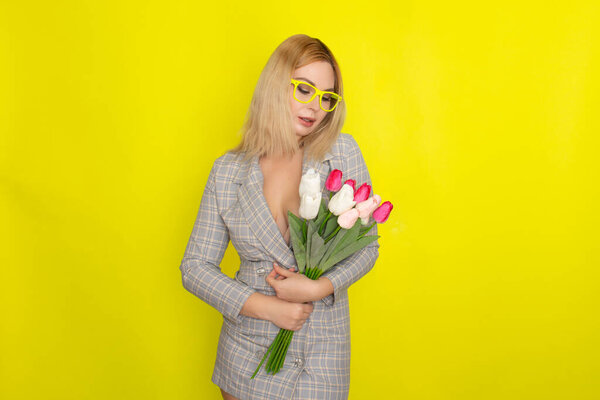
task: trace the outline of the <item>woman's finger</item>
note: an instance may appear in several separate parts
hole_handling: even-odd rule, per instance
[[[291,276],[292,272],[280,266],[276,263],[274,263],[274,271],[275,269],[277,273],[285,277]]]
[[[276,273],[273,269],[268,275],[266,278],[267,284],[268,282],[270,286],[273,286],[274,281],[278,279],[275,278],[276,274]]]

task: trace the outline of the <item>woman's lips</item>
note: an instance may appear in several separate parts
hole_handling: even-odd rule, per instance
[[[307,121],[302,118],[303,117],[298,117],[298,120],[299,118],[301,124],[307,127],[309,127],[313,125],[314,121]]]

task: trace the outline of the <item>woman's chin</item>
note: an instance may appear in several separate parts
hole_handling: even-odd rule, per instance
[[[300,138],[308,136],[312,131],[312,129],[308,130],[306,128],[302,129],[297,128],[296,131],[296,135],[298,136],[299,140]]]

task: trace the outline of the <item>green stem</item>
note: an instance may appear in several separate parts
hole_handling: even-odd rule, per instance
[[[338,226],[334,232],[324,241],[325,244],[333,238],[341,228],[339,225]]]
[[[362,238],[365,234],[369,232],[376,223],[377,222],[373,222],[369,227],[368,229],[364,231],[361,235],[359,235],[357,239],[358,239]]]
[[[310,268],[310,269],[306,271],[306,276],[310,279],[312,280],[312,276],[313,274],[314,268]]]
[[[270,357],[268,363],[268,367],[269,371],[268,372],[273,370],[273,365],[274,367],[275,360],[283,347],[285,346],[285,339],[287,332],[287,330],[283,329],[282,328],[278,334],[278,344],[275,348]]]
[[[319,229],[319,235],[321,235],[324,229],[324,227],[329,218],[331,217],[332,213],[333,212],[329,211],[327,216],[322,223],[321,227]]]
[[[292,339],[293,333],[294,331],[287,330],[282,341],[282,345],[277,354],[274,361],[272,368],[273,373],[277,373],[281,369],[281,365],[282,365],[286,357],[288,348]]]
[[[283,345],[285,340],[284,339],[286,331],[287,330],[281,329],[280,330],[274,342],[278,342],[268,360],[265,368],[267,372],[267,373],[273,370],[274,361]]]
[[[283,344],[275,355],[275,357],[271,366],[271,370],[274,374],[279,371],[287,353],[287,350],[291,341],[294,331],[286,330],[283,337],[282,344]]]
[[[315,269],[312,274],[311,277],[311,279],[316,280],[320,274],[320,270],[321,271],[319,268],[315,268]]]
[[[290,345],[293,337],[294,331],[291,331],[289,334],[286,344],[286,345],[282,353],[282,356],[279,361],[276,367],[276,374],[282,368],[288,351]]]
[[[277,342],[277,340],[274,340],[273,342],[266,352],[254,373],[251,378],[252,379],[254,378],[260,369],[263,363],[272,350],[275,346]]]

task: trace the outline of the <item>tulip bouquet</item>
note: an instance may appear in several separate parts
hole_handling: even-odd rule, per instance
[[[378,235],[366,235],[375,223],[382,223],[387,220],[393,207],[392,203],[388,201],[381,203],[381,197],[375,193],[371,198],[371,186],[365,182],[356,190],[356,181],[352,179],[347,180],[342,184],[342,171],[335,169],[329,174],[324,187],[330,192],[328,205],[323,198],[319,173],[311,168],[302,176],[299,191],[301,202],[299,211],[300,217],[288,211],[288,220],[293,251],[298,271],[314,281],[338,263],[378,239]],[[275,374],[281,369],[294,333],[292,330],[281,329],[259,364],[251,379],[255,377],[268,355],[270,357],[265,366],[267,373]],[[375,221],[369,226],[370,218]]]

